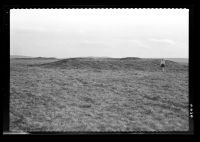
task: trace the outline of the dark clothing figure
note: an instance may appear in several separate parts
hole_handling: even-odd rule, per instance
[[[165,64],[161,64],[161,67],[165,67]]]

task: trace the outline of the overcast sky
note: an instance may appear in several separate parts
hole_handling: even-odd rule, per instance
[[[189,22],[189,9],[10,9],[10,54],[13,55],[36,56],[65,58],[72,57],[83,57],[87,56],[108,57],[125,57],[158,58],[188,58],[189,50],[188,42]]]

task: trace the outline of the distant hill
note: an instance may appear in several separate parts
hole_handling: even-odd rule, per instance
[[[180,63],[188,63],[189,61],[189,59],[187,58],[166,58],[166,60],[169,60]]]
[[[28,56],[14,55],[10,55],[10,58],[13,59],[28,59],[26,60],[33,59],[39,60],[52,59],[57,59],[53,57],[34,57]]]
[[[53,68],[72,69],[82,69],[107,70],[126,70],[126,69],[130,70],[134,70],[153,71],[159,71],[160,69],[160,59],[149,59],[137,58],[133,58],[127,57],[129,58],[72,58],[64,59],[49,63],[40,64],[39,66],[49,68]],[[167,70],[174,71],[186,71],[188,70],[188,66],[187,65],[183,65],[173,61],[167,60],[166,61],[166,66]]]
[[[50,59],[58,59],[54,57],[34,57],[36,58],[32,58],[35,59],[41,60]]]
[[[16,55],[10,55],[10,57],[11,59],[16,58],[32,58],[34,57],[28,56]]]

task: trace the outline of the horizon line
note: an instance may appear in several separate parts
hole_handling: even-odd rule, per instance
[[[10,55],[10,57],[13,56],[21,56],[33,58],[39,58],[37,57],[47,58],[130,58],[128,57],[135,58],[160,58],[158,59],[163,58],[167,58],[165,59],[170,58],[180,58],[189,59],[189,57],[145,57],[131,56],[121,57],[117,57],[103,56],[82,56],[68,57],[61,57],[47,56],[49,57],[43,56],[35,56],[21,55]]]

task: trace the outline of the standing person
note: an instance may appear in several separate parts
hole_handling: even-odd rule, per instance
[[[165,60],[163,59],[161,59],[161,61],[160,65],[162,69],[163,73],[165,70]]]

